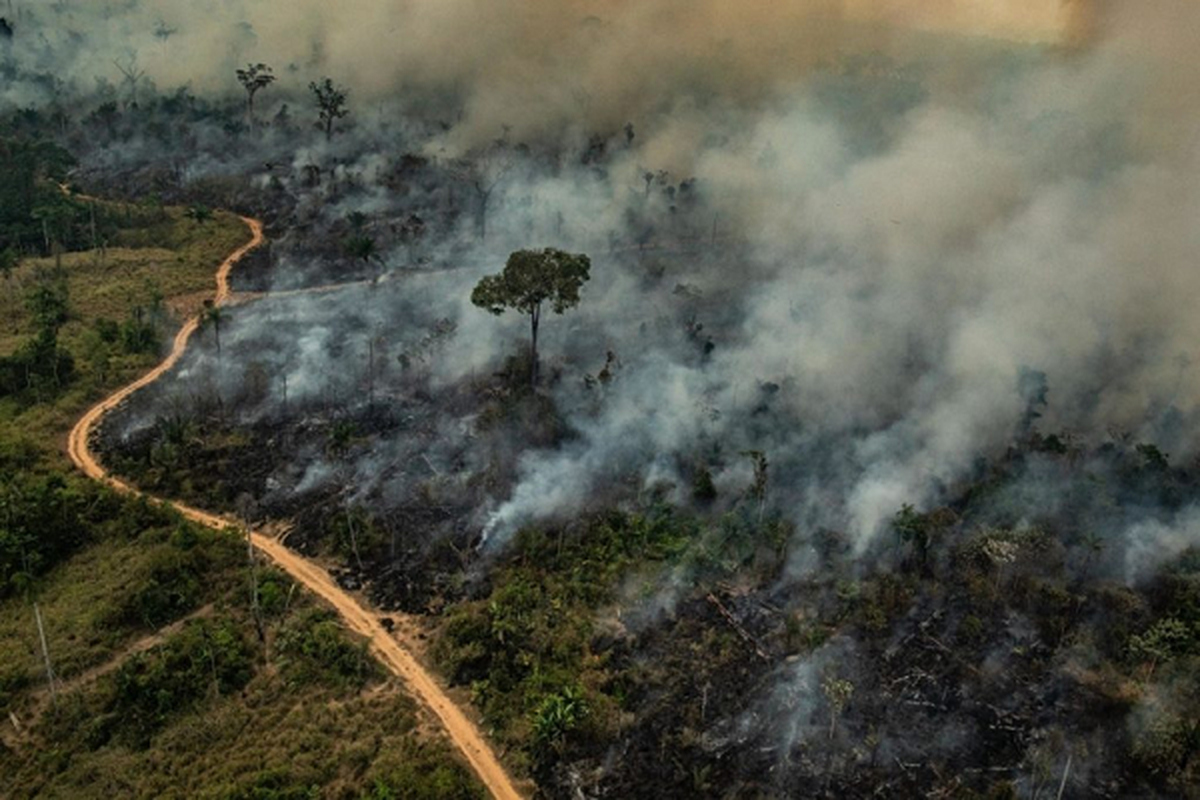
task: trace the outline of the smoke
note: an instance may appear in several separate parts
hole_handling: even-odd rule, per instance
[[[820,509],[783,488],[778,504],[804,526],[847,527],[862,550],[903,502],[933,503],[980,455],[1008,443],[1026,406],[1016,389],[1020,370],[1031,365],[1049,374],[1054,398],[1043,426],[1099,434],[1116,427],[1153,441],[1163,413],[1193,415],[1199,384],[1186,356],[1199,330],[1188,307],[1199,289],[1190,259],[1199,243],[1192,224],[1199,198],[1187,177],[1196,166],[1196,152],[1165,134],[1197,123],[1193,105],[1164,107],[1156,81],[1179,67],[1173,59],[1131,58],[1130,38],[1120,38],[1082,59],[1039,59],[1010,79],[1003,98],[940,94],[880,116],[884,130],[870,148],[852,147],[859,131],[840,117],[820,77],[766,112],[710,119],[716,147],[696,143],[691,110],[673,117],[663,137],[691,152],[714,213],[744,236],[751,248],[732,276],[701,268],[680,278],[726,296],[707,320],[721,337],[711,364],[679,366],[683,379],[649,356],[627,361],[604,418],[583,426],[583,445],[549,457],[526,457],[523,485],[494,518],[498,525],[561,506],[562,479],[580,465],[588,476],[614,442],[653,441],[655,447],[685,452],[700,432],[700,398],[722,412],[713,437],[746,437],[746,408],[738,405],[760,382],[780,383],[792,430],[773,430],[746,443],[770,452],[789,483],[822,500]],[[637,336],[621,335],[652,314],[612,310],[631,301],[607,296],[605,287],[589,287],[585,328],[596,325],[626,353],[642,348]],[[1195,430],[1170,443],[1182,458],[1195,451]],[[839,451],[830,454],[814,440],[841,431]],[[812,476],[830,472],[831,491],[812,491]],[[1130,36],[1166,35],[1143,22]],[[590,488],[569,479],[572,497]],[[654,137],[642,153],[661,149]],[[641,417],[640,436],[628,426]]]
[[[364,330],[413,346],[441,318],[455,326],[426,364],[434,386],[448,387],[500,363],[521,331],[518,319],[499,323],[468,304],[469,286],[514,248],[551,243],[588,252],[597,265],[579,310],[544,327],[546,356],[567,376],[552,391],[575,436],[559,448],[518,453],[512,495],[495,497],[486,536],[497,545],[524,522],[585,508],[621,475],[640,474],[637,485],[672,484],[678,498],[699,453],[717,442],[723,454],[709,465],[729,504],[745,491],[744,450],[763,451],[771,462],[770,505],[801,529],[844,529],[863,552],[902,503],[935,504],[981,455],[1004,448],[1026,412],[1017,377],[1028,367],[1047,374],[1053,398],[1040,424],[1096,437],[1113,428],[1156,442],[1176,419],[1169,450],[1184,459],[1195,452],[1199,377],[1187,357],[1200,331],[1191,300],[1198,295],[1195,173],[1198,77],[1189,49],[1199,12],[1182,1],[1085,3],[843,2],[752,3],[589,0],[549,4],[412,1],[352,5],[238,3],[60,3],[51,8],[19,6],[12,57],[29,69],[53,67],[69,87],[146,71],[144,89],[189,84],[195,92],[236,99],[232,68],[247,61],[271,62],[281,80],[259,96],[264,117],[286,101],[298,107],[306,80],[327,74],[350,87],[355,129],[329,145],[315,140],[289,148],[290,175],[270,178],[296,197],[295,217],[312,228],[281,240],[275,277],[283,289],[320,282],[331,270],[311,253],[351,210],[392,222],[416,211],[438,227],[421,249],[389,241],[382,270],[407,270],[416,260],[462,268],[431,286],[422,305],[363,303],[364,289],[290,300],[280,315],[306,321],[292,342],[271,337],[272,318],[248,306],[230,331],[231,348],[260,348],[286,371],[294,403],[361,392]],[[488,238],[480,242],[473,220],[452,213],[472,191],[451,176],[452,158],[498,138],[512,157],[488,203]],[[388,181],[396,146],[432,158],[430,187]],[[211,152],[188,168],[201,175],[260,157],[246,144],[238,156]],[[602,392],[584,385],[579,373],[599,368],[610,351],[621,368]],[[300,175],[309,163],[326,167],[319,187],[306,190]],[[46,88],[16,82],[4,97],[17,103]],[[599,140],[600,154],[589,164],[574,155]],[[378,455],[358,473],[378,476]]]
[[[1054,2],[1018,0],[982,5],[961,0],[813,0],[730,4],[714,0],[572,0],[548,4],[514,0],[378,0],[337,7],[313,0],[277,5],[246,0],[208,0],[192,3],[127,2],[123,0],[63,0],[50,7],[18,2],[16,51],[21,62],[55,71],[56,78],[88,88],[95,79],[128,86],[128,73],[143,73],[158,86],[190,85],[195,92],[237,94],[232,70],[250,61],[272,64],[283,81],[298,89],[325,73],[352,87],[365,103],[394,99],[447,117],[456,147],[488,141],[508,125],[519,140],[561,136],[562,131],[615,130],[629,120],[711,95],[742,107],[770,100],[775,90],[845,52],[912,48],[910,31],[935,30],[1046,41],[1057,41],[1066,29],[1065,12]],[[29,103],[30,95],[12,88],[6,99]]]

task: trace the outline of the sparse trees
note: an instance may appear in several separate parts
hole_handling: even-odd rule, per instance
[[[236,71],[237,78],[247,93],[247,114],[251,128],[255,126],[254,114],[254,97],[261,90],[267,87],[276,80],[271,67],[263,63],[249,64],[245,69],[240,69]]]
[[[202,204],[192,204],[185,212],[185,216],[200,224],[202,224],[212,219],[213,213],[209,207]]]
[[[312,82],[309,86],[318,108],[319,119],[317,127],[324,131],[327,141],[331,140],[335,123],[350,113],[346,105],[348,97],[348,90],[333,83],[332,79],[325,77],[321,83]]]
[[[30,291],[26,299],[27,308],[37,327],[37,332],[22,344],[13,355],[0,359],[0,395],[13,394],[25,390],[60,389],[70,377],[75,366],[71,354],[59,345],[58,333],[70,316],[67,284],[61,273],[42,273],[37,276],[37,283]]]
[[[520,250],[511,254],[501,274],[483,277],[470,295],[472,303],[498,316],[510,308],[528,316],[531,324],[530,368],[532,385],[536,386],[538,377],[538,333],[543,306],[548,304],[557,315],[579,304],[581,287],[590,277],[590,259],[587,255],[570,253],[551,248],[540,250]]]

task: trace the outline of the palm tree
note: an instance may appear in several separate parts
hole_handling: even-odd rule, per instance
[[[223,310],[212,301],[206,300],[204,306],[204,310],[201,317],[201,323],[202,327],[210,323],[212,324],[215,342],[218,358],[220,361],[221,353],[220,325],[224,315]]]

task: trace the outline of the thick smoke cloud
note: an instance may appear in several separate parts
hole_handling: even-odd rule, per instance
[[[395,99],[449,116],[457,146],[487,141],[507,124],[519,139],[560,136],[564,128],[587,131],[617,128],[631,118],[672,106],[681,97],[715,96],[741,106],[769,99],[776,87],[849,50],[904,47],[911,43],[902,31],[947,29],[972,34],[1055,41],[1069,24],[1070,8],[1036,0],[982,4],[958,0],[802,0],[732,4],[718,0],[571,0],[546,4],[517,0],[366,0],[345,4],[235,0],[170,3],[117,0],[63,0],[51,6],[13,0],[17,30],[37,32],[17,37],[24,61],[54,67],[61,77],[89,88],[95,78],[120,83],[124,78],[115,65],[136,66],[160,86],[190,85],[199,92],[235,93],[229,75],[246,61],[267,61],[302,85],[321,74],[336,75],[368,100]],[[7,99],[28,101],[10,90]]]
[[[1192,424],[1161,439],[1165,417],[1194,420],[1199,376],[1188,366],[1197,323],[1189,308],[1200,289],[1191,261],[1199,243],[1192,224],[1199,199],[1190,180],[1198,155],[1181,131],[1195,131],[1197,117],[1185,91],[1166,101],[1160,80],[1176,86],[1180,66],[1171,36],[1155,19],[1132,19],[1113,9],[1114,38],[1071,60],[1046,59],[1019,71],[1002,98],[939,94],[890,119],[884,146],[864,152],[851,146],[856,134],[806,91],[723,130],[718,147],[706,147],[685,132],[699,126],[685,114],[673,116],[663,137],[688,148],[718,212],[753,244],[735,278],[757,273],[761,280],[738,284],[740,318],[710,365],[671,372],[648,357],[627,365],[605,424],[585,427],[592,449],[526,458],[526,482],[496,516],[498,525],[544,513],[560,494],[585,495],[591,486],[574,482],[572,465],[597,475],[589,461],[618,442],[654,441],[654,451],[686,450],[699,434],[697,403],[703,397],[725,413],[714,436],[737,437],[749,408],[737,408],[759,382],[781,383],[794,433],[776,430],[752,443],[775,455],[797,494],[784,502],[802,525],[848,528],[862,548],[903,502],[935,503],[980,453],[994,452],[1010,440],[1026,406],[1016,387],[1022,370],[1030,366],[1048,373],[1053,397],[1044,426],[1096,436],[1121,428],[1187,458],[1197,444]],[[595,321],[617,340],[633,321],[600,313]],[[729,282],[710,271],[687,277],[709,291],[729,290]],[[834,430],[845,434],[836,457],[815,449]],[[809,456],[808,474],[785,471],[801,452]],[[638,436],[627,427],[630,415],[626,400],[645,421]],[[1177,5],[1161,11],[1184,23],[1197,15]],[[1136,46],[1151,39],[1164,42],[1164,59]],[[599,306],[609,312],[621,302],[605,297]],[[822,460],[829,461],[831,474],[818,479]],[[639,344],[625,337],[626,352]]]
[[[50,9],[18,4],[16,52],[30,63],[52,63],[80,87],[135,57],[155,84],[235,97],[232,67],[250,60],[274,63],[282,80],[263,97],[294,97],[310,77],[329,73],[352,88],[357,129],[340,144],[316,143],[292,154],[293,173],[336,158],[332,177],[364,188],[328,204],[319,189],[302,196],[300,212],[331,221],[355,210],[385,218],[401,209],[377,177],[390,163],[388,132],[439,162],[499,137],[532,146],[504,175],[491,202],[486,243],[466,220],[424,256],[465,266],[424,304],[420,330],[447,318],[455,328],[428,367],[435,385],[447,386],[501,362],[521,329],[516,321],[501,324],[468,305],[467,288],[513,248],[546,243],[588,251],[597,265],[580,311],[546,326],[546,353],[571,375],[553,393],[578,436],[556,452],[527,451],[512,496],[498,497],[485,525],[494,544],[524,522],[579,509],[615,475],[639,474],[644,484],[687,486],[686,464],[717,442],[726,455],[713,461],[718,487],[735,496],[749,480],[741,450],[763,450],[772,462],[771,503],[801,530],[844,529],[863,550],[902,503],[933,504],[983,455],[1005,447],[1027,411],[1018,378],[1026,368],[1046,373],[1051,393],[1041,425],[1097,438],[1119,428],[1185,459],[1195,452],[1199,380],[1190,355],[1200,324],[1192,310],[1200,285],[1193,263],[1200,198],[1194,184],[1199,80],[1189,53],[1200,12],[1185,2],[1006,3],[924,2],[855,3],[579,2],[547,3],[441,2],[330,4],[211,3],[61,3],[63,24]],[[367,321],[357,293],[300,300],[291,311],[312,323],[285,358],[293,400],[354,392],[362,373],[347,370],[345,341],[361,351],[363,328],[410,332],[415,317],[389,305]],[[234,348],[260,341],[271,324],[266,312],[247,306],[229,335]],[[621,358],[617,377],[600,397],[577,377],[602,365],[608,350]],[[562,159],[594,134],[606,137],[604,170]],[[385,120],[399,109],[445,120],[436,132]],[[296,263],[284,287],[316,281],[324,265]],[[690,253],[661,257],[668,271],[657,283],[645,279],[658,250]],[[387,269],[405,269],[413,253],[401,247],[386,254]],[[716,347],[706,358],[694,338],[696,323]],[[69,27],[88,43],[63,55]],[[364,482],[381,473],[375,456],[358,471]],[[696,188],[689,206],[680,192],[690,178]],[[670,174],[650,187],[642,177],[661,170]],[[34,90],[14,85],[10,103]]]

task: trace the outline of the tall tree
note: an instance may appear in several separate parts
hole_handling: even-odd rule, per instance
[[[530,368],[532,385],[536,386],[538,378],[538,332],[543,306],[548,305],[557,315],[579,304],[581,287],[590,277],[590,261],[589,256],[549,248],[542,250],[520,250],[511,254],[501,274],[483,277],[470,295],[472,303],[496,315],[502,315],[507,308],[515,310],[530,317],[531,329]]]
[[[325,77],[321,83],[312,82],[309,87],[314,96],[318,108],[319,116],[318,127],[324,131],[327,141],[331,140],[334,126],[337,120],[345,117],[350,113],[346,106],[348,95],[348,90],[333,83],[332,79]]]
[[[247,114],[251,128],[255,126],[254,109],[254,98],[259,91],[267,87],[276,80],[271,67],[263,63],[249,64],[245,69],[240,69],[236,71],[237,78],[247,93]]]

